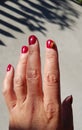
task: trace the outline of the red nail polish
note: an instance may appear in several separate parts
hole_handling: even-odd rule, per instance
[[[10,63],[7,67],[7,71],[10,71],[12,66]]]
[[[71,95],[67,97],[66,99],[67,103],[68,101],[71,105],[73,101],[73,99],[72,95]]]
[[[35,35],[31,35],[29,38],[29,45],[35,44],[37,39]]]
[[[26,46],[22,46],[21,53],[27,53],[28,49],[28,47]]]
[[[54,41],[50,40],[47,40],[46,45],[47,48],[51,48],[56,49],[56,45],[55,45]]]

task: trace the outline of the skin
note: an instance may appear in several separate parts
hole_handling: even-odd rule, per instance
[[[58,53],[57,49],[51,49],[46,47],[45,51],[46,53],[45,60],[44,75],[44,79],[42,83],[41,73],[41,69],[40,52],[39,43],[36,39],[36,43],[28,46],[29,50],[27,53],[21,53],[15,72],[13,66],[11,67],[10,71],[7,72],[4,81],[3,89],[3,93],[9,112],[9,130],[73,130],[73,121],[71,100],[72,97],[68,97],[64,100],[62,104],[61,105],[60,90],[60,74],[59,70]]]

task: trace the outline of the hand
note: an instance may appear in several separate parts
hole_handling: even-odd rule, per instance
[[[15,72],[13,66],[9,64],[7,68],[7,72],[4,80],[4,84],[3,93],[8,107],[9,113],[9,129],[12,130],[73,130],[72,108],[71,106],[72,102],[72,96],[67,97],[64,101],[61,107],[60,88],[60,75],[59,70],[58,53],[56,45],[53,40],[48,40],[46,44],[46,53],[45,60],[44,75],[44,79],[42,83],[41,68],[40,53],[39,42],[35,35],[33,35],[29,37],[29,46],[22,46],[20,57]],[[66,109],[67,110],[69,111],[67,113]]]

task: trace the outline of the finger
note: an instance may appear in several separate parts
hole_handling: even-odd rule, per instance
[[[28,51],[28,47],[27,46],[23,46],[21,50],[21,52],[18,64],[17,65],[15,74],[14,83],[14,88],[16,95],[18,103],[19,102],[23,102],[25,99],[27,95],[27,91],[26,80],[26,69],[27,63]]]
[[[38,39],[37,40],[36,36],[33,35],[29,37],[29,53],[28,57],[27,72],[27,79],[28,91],[28,95],[34,98],[34,97],[42,95],[41,94],[41,66],[40,55],[40,51]]]
[[[3,94],[6,102],[9,110],[13,108],[15,106],[16,102],[16,98],[13,88],[13,83],[14,73],[14,69],[12,65],[10,63],[7,68],[7,72],[4,80],[3,87],[4,85],[3,90]]]
[[[57,48],[54,42],[55,41],[49,40],[48,40],[46,44],[46,57],[45,62],[44,77],[43,89],[44,93],[44,102],[45,110],[51,112],[52,110],[53,114],[57,109],[57,112],[59,112],[60,104],[61,104],[60,97],[60,77],[59,70],[58,55]]]
[[[63,130],[74,130],[73,123],[73,114],[72,107],[73,97],[71,96],[69,96],[63,101],[62,106],[62,120]]]

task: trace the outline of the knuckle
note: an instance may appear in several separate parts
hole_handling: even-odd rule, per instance
[[[7,86],[9,80],[7,79],[8,80],[4,79],[3,86],[4,86],[2,90],[3,95],[8,95],[10,90],[10,88],[11,87]]]
[[[56,60],[57,56],[57,53],[51,52],[49,53],[47,53],[46,56],[48,60],[54,60],[54,57]]]
[[[29,56],[30,55],[34,54],[34,50],[32,48],[29,52]]]
[[[47,106],[46,111],[50,113],[56,112],[56,108],[53,106],[55,106],[54,103],[50,102],[52,103],[48,103]]]
[[[7,91],[8,90],[3,89],[2,91],[3,95],[6,95]]]
[[[57,83],[58,83],[59,79],[58,73],[56,72],[54,73],[50,73],[46,74],[46,79],[45,79],[48,86],[52,86]]]
[[[9,89],[7,89],[3,88],[3,89],[2,91],[3,95],[7,96],[5,95],[9,95]]]
[[[33,48],[29,48],[29,55],[37,55],[38,53],[37,48],[38,50],[37,46]]]
[[[57,116],[59,114],[60,110],[60,109],[59,105],[55,105],[55,103],[51,102],[49,103],[48,103],[46,107],[46,111],[48,118],[52,118],[53,116]]]
[[[20,62],[19,60],[19,65],[21,62],[22,65],[26,65],[27,60],[24,58],[23,59],[22,58]]]
[[[40,75],[38,70],[36,69],[30,69],[29,71],[28,69],[27,76],[27,80],[33,80],[31,79],[38,80],[40,76]]]
[[[14,78],[14,82],[16,87],[20,87],[24,86],[25,82],[22,76],[17,76]]]

